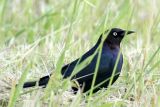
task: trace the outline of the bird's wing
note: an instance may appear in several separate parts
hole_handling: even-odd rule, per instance
[[[79,59],[76,59],[76,60],[62,67],[61,73],[63,76],[63,78],[65,78],[69,77],[72,73]]]
[[[96,54],[92,61],[89,63],[91,64],[89,64],[81,70],[75,75],[74,75],[72,79],[74,79],[81,83],[88,80],[92,79],[94,74],[97,62],[98,56],[98,54]],[[107,73],[104,75],[110,74],[112,70],[111,64],[112,62],[112,58],[113,56],[109,54],[102,54],[100,60],[98,72],[98,74],[100,74]]]

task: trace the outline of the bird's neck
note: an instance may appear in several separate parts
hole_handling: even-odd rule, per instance
[[[110,43],[106,43],[104,44],[108,45],[111,50],[116,49],[120,49],[120,44],[114,44]]]
[[[108,39],[104,41],[103,42],[103,47],[108,46],[111,50],[115,49],[119,49],[120,47],[120,43],[114,43]],[[102,35],[101,35],[98,40],[95,46],[96,47],[98,47],[102,41]]]

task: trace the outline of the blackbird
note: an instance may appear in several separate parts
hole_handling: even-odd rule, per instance
[[[99,46],[102,45],[102,49],[101,50],[99,64],[97,73],[94,86],[93,93],[94,93],[101,89],[102,88],[107,88],[110,82],[112,74],[113,73],[113,77],[111,83],[112,84],[117,80],[120,74],[122,68],[123,62],[123,56],[121,52],[120,51],[120,44],[125,35],[127,35],[133,33],[134,33],[134,31],[122,30],[124,29],[117,28],[113,28],[111,29],[104,32],[106,33],[101,34],[95,45],[92,48],[79,58],[68,64],[62,67],[61,71],[61,75],[62,73],[64,79],[70,77],[72,74],[71,80],[73,80],[77,81],[79,85],[82,89],[82,92],[86,92],[90,90],[91,88],[94,75],[98,58],[98,57],[100,50]],[[24,83],[23,88],[31,87],[36,86],[36,84],[40,86],[46,87],[50,78],[50,74],[39,79],[39,81],[28,82]],[[90,62],[89,60],[85,67],[81,69],[76,73],[74,74],[73,72],[76,67],[88,58],[91,58]],[[72,87],[72,89],[76,92],[78,89],[76,87]],[[116,60],[118,60],[117,66],[114,65],[116,64]],[[104,37],[106,39],[103,39],[103,35]],[[120,55],[119,57],[118,59],[118,55]],[[115,70],[114,69],[115,66]]]

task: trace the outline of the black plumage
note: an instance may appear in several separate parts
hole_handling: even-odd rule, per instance
[[[101,34],[96,44],[87,52],[79,58],[72,62],[62,67],[61,71],[61,75],[62,73],[64,79],[70,77],[72,74],[76,66],[76,65],[80,64],[85,60],[90,57],[92,57],[91,60],[92,61],[88,61],[85,67],[76,73],[71,77],[71,80],[75,80],[79,83],[82,88],[83,86],[83,92],[89,91],[91,88],[93,77],[97,63],[98,55],[100,49],[98,48],[101,43],[102,43],[102,51],[100,55],[100,61],[96,78],[94,86],[98,85],[98,87],[94,88],[93,92],[97,92],[99,89],[103,88],[107,88],[108,85],[113,72],[118,55],[119,54],[121,54],[120,55],[117,66],[116,67],[112,82],[113,84],[117,79],[121,71],[123,63],[123,58],[122,53],[119,53],[120,51],[120,44],[122,40],[125,35],[133,33],[133,31],[128,31],[117,28],[112,28],[111,30],[107,30],[104,34],[105,38],[106,37],[103,41],[102,36]],[[38,84],[40,86],[46,86],[49,80],[49,77],[51,76],[46,76],[39,79]],[[23,87],[25,88],[35,86],[36,84],[36,82],[26,82]],[[72,90],[77,91],[77,90],[74,86]]]

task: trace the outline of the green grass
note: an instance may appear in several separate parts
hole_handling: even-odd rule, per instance
[[[112,106],[117,107],[121,106],[130,107],[156,107],[160,106],[160,60],[160,7],[159,9],[160,1],[156,0],[153,1],[149,0],[142,1],[138,0],[65,0],[28,0],[24,1],[16,0],[0,0],[0,106],[3,107],[7,106],[12,107],[26,107],[30,106],[35,107],[41,107],[45,106],[54,107],[81,107],[85,106],[92,107],[110,107]],[[122,72],[120,78],[107,90],[102,89],[102,90],[95,94],[90,93],[89,97],[79,91],[77,95],[74,95],[69,91],[72,84],[69,79],[63,80],[62,79],[60,72],[61,67],[79,57],[94,45],[98,38],[100,33],[111,27],[119,27],[124,29],[135,30],[137,33],[125,37],[121,45],[121,50],[124,56],[124,62]],[[36,89],[22,89],[22,85],[24,81],[30,81],[35,80],[50,73],[53,72],[50,82],[46,89],[34,88]],[[74,70],[76,72],[80,69],[85,66],[86,62],[83,63]]]

